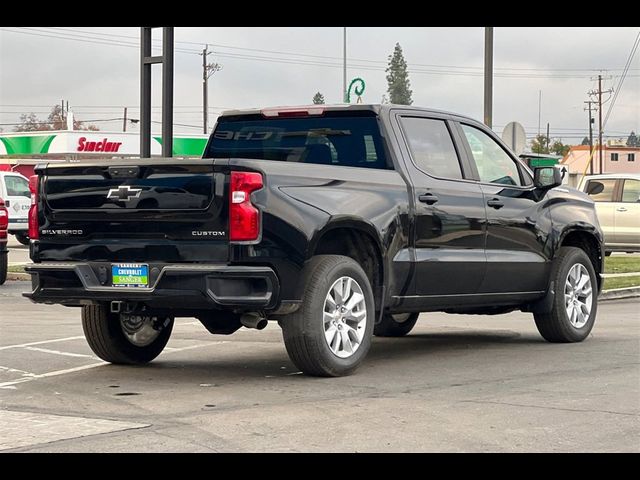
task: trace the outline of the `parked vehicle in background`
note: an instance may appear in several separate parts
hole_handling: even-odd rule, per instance
[[[28,179],[19,173],[0,171],[0,198],[4,198],[5,206],[9,215],[8,233],[16,236],[16,238],[22,245],[29,245],[28,228],[28,214],[31,203],[31,195],[29,190]]]
[[[0,197],[0,286],[6,281],[8,268],[7,232],[8,222],[8,214],[3,199]]]
[[[148,363],[162,351],[169,338],[175,317],[197,317],[211,334],[231,334],[242,326],[263,329],[269,320],[279,321],[288,355],[300,370],[310,375],[337,376],[352,373],[365,358],[374,336],[398,337],[410,333],[421,312],[496,314],[517,310],[531,312],[540,333],[549,342],[578,342],[586,339],[595,322],[603,261],[602,236],[592,199],[573,188],[561,188],[561,172],[552,166],[530,170],[482,123],[456,114],[407,106],[383,105],[315,105],[299,107],[227,111],[220,116],[201,160],[156,159],[41,166],[30,180],[34,200],[29,216],[32,264],[24,268],[32,275],[32,291],[24,294],[34,301],[82,308],[82,323],[89,345],[100,358],[118,364]]]
[[[614,252],[640,252],[640,174],[601,174],[585,176],[581,181],[579,189],[585,192],[594,200],[599,221],[604,233],[606,256]]]

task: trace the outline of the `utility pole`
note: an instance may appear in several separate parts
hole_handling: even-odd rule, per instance
[[[203,58],[202,64],[203,72],[203,133],[208,135],[208,79],[216,72],[222,68],[219,64],[215,63],[207,64],[207,56],[212,52],[208,52],[208,45],[206,45],[201,54]]]
[[[343,102],[347,104],[347,48],[346,44],[347,28],[343,26],[343,86],[342,90],[343,94]]]
[[[484,123],[490,128],[492,128],[492,90],[493,68],[493,27],[485,27],[485,41],[484,64]]]
[[[63,98],[61,101],[61,114],[60,112],[61,119],[63,122],[66,118],[65,117],[65,102]]]
[[[593,150],[593,130],[592,128],[594,120],[592,117],[592,104],[597,103],[594,101],[584,101],[589,106],[584,110],[588,110],[589,116],[589,137],[590,155]],[[589,162],[589,173],[593,175],[593,162]]]
[[[549,139],[550,131],[550,126],[548,122],[547,124],[546,135],[547,153],[550,153],[550,147],[549,149],[550,143],[550,137]]]
[[[541,124],[541,104],[542,92],[543,91],[539,90],[539,103],[538,122],[538,136],[540,136],[541,130],[540,132]]]
[[[123,127],[123,132],[126,132],[127,122],[127,107],[124,107]]]
[[[597,78],[598,80],[598,90],[589,92],[589,95],[597,95],[598,108],[599,120],[599,133],[598,135],[599,139],[598,143],[599,153],[599,173],[603,173],[603,134],[602,111],[602,93],[610,93],[614,90],[612,88],[605,91],[602,90],[602,83],[603,77],[600,73]]]

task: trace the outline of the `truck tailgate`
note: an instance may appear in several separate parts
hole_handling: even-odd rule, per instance
[[[39,170],[41,176],[40,223],[40,240],[34,246],[34,261],[64,261],[83,260],[106,261],[225,262],[228,258],[228,242],[227,238],[228,214],[227,194],[228,184],[228,162],[223,160],[138,159],[134,161],[114,161],[108,165],[86,164],[48,166]]]

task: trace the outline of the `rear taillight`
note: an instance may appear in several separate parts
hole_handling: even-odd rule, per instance
[[[34,175],[29,178],[29,187],[31,194],[31,203],[28,220],[29,234],[30,239],[34,240],[39,238],[38,211],[39,189],[39,175]]]
[[[2,199],[0,199],[0,239],[7,239],[8,217],[8,212]]]
[[[250,196],[252,192],[263,187],[262,174],[254,172],[231,172],[230,181],[229,228],[229,241],[252,241],[258,239],[260,232],[260,213],[258,209],[251,204]]]

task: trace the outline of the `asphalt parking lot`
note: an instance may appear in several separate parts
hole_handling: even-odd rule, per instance
[[[0,451],[38,452],[117,451],[155,452],[264,451],[394,452],[399,451],[514,451],[640,451],[640,318],[637,299],[601,303],[598,320],[590,338],[582,344],[554,345],[542,341],[529,314],[515,313],[493,317],[426,314],[410,336],[399,339],[376,338],[366,363],[353,376],[333,379],[308,378],[300,374],[288,358],[276,323],[261,331],[243,329],[231,336],[211,336],[195,319],[179,319],[167,349],[147,367],[124,367],[105,364],[95,357],[84,341],[78,309],[33,304],[19,295],[30,286],[27,282],[9,281],[0,290]]]

